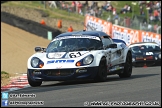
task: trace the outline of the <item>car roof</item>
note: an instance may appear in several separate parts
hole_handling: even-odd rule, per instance
[[[82,30],[84,31],[79,31],[69,32],[63,33],[55,37],[56,38],[65,36],[69,36],[80,35],[84,35],[95,36],[100,37],[104,36],[108,36],[111,37],[109,35],[104,32],[100,31],[86,31]]]
[[[113,42],[118,43],[124,43],[126,45],[125,41],[124,41],[120,39],[113,39],[112,38]]]
[[[154,45],[159,46],[157,43],[153,42],[138,42],[136,43],[130,44],[129,47],[137,46],[142,45]]]

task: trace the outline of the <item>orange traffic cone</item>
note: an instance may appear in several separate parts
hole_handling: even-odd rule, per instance
[[[40,23],[43,25],[46,25],[45,21],[42,19]]]
[[[73,29],[71,25],[68,29],[68,32],[73,32]]]
[[[62,28],[62,20],[59,20],[57,24],[58,29],[59,28]]]

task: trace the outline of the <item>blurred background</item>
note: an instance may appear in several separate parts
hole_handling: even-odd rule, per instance
[[[19,5],[19,6],[38,9],[43,11],[44,13],[44,17],[49,16],[47,17],[56,18],[51,20],[56,20],[53,22],[57,22],[58,19],[67,20],[71,20],[71,22],[64,22],[64,25],[72,25],[74,29],[74,30],[78,30],[83,29],[83,25],[81,25],[81,22],[83,22],[86,14],[97,17],[102,19],[113,23],[114,24],[137,30],[141,30],[153,32],[159,34],[161,34],[161,1],[19,1],[15,2],[9,2],[4,5],[13,6]],[[50,22],[46,22],[51,26],[56,26],[56,24],[54,23],[49,23],[52,21],[48,21]],[[65,31],[66,31],[67,27],[63,28],[60,30]],[[7,11],[7,9],[1,8],[2,10],[0,11]],[[16,13],[14,14],[18,14],[20,13]]]

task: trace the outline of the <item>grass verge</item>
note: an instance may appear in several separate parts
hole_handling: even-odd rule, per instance
[[[1,87],[6,85],[10,84],[11,78],[13,78],[19,75],[17,74],[12,74],[5,71],[1,71]]]

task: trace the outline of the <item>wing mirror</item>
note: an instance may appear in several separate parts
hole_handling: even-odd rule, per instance
[[[46,48],[36,47],[35,48],[35,52],[40,52],[41,51],[45,52],[46,50]]]
[[[110,48],[117,48],[117,44],[111,44],[107,47]]]

